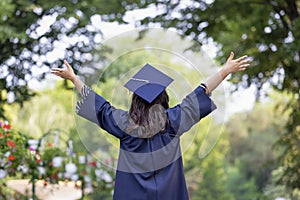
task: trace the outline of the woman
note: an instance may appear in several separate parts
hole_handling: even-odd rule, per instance
[[[65,61],[66,69],[53,68],[52,73],[63,78],[70,80],[75,86],[82,96],[82,100],[77,104],[77,113],[81,116],[97,124],[109,133],[120,139],[120,148],[114,194],[114,199],[139,200],[145,199],[152,200],[183,200],[188,199],[188,194],[185,180],[180,148],[180,136],[188,130],[202,118],[206,116],[216,108],[209,95],[228,75],[234,72],[244,70],[250,65],[246,55],[234,60],[234,54],[232,51],[226,63],[221,70],[208,79],[205,84],[201,84],[192,92],[184,98],[182,102],[174,107],[170,108],[168,103],[169,99],[165,89],[173,80],[168,76],[147,64],[124,85],[134,92],[129,112],[114,108],[104,98],[97,94],[76,77],[70,65]]]

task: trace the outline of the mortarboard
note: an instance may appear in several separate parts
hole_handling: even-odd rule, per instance
[[[149,64],[145,64],[124,86],[125,87],[136,94],[137,95],[145,100],[150,103],[160,94],[166,89],[165,88],[174,80],[162,72],[155,68]]]

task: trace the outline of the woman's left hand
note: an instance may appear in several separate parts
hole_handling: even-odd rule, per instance
[[[76,76],[72,68],[66,60],[64,60],[64,64],[66,65],[66,68],[62,69],[63,68],[53,68],[52,67],[51,72],[54,74],[62,78],[70,80],[71,80],[73,83],[76,78]]]
[[[251,60],[246,58],[249,56],[245,55],[239,58],[235,59],[232,58],[234,58],[234,54],[235,53],[231,52],[229,57],[226,62],[226,63],[223,68],[224,68],[225,72],[226,70],[228,74],[239,71],[244,71],[248,66],[249,68]]]

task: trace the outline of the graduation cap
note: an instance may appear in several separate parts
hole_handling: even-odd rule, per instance
[[[137,95],[145,100],[150,103],[165,90],[165,88],[174,80],[168,76],[160,71],[149,64],[145,64],[124,86],[125,87],[136,94]]]

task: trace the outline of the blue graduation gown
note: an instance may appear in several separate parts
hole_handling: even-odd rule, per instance
[[[180,104],[166,110],[168,121],[169,122],[164,132],[160,132],[150,138],[141,138],[125,133],[129,123],[128,119],[129,115],[128,111],[124,111],[113,107],[102,97],[91,90],[84,93],[82,101],[78,107],[77,113],[81,116],[99,125],[100,127],[116,137],[120,140],[120,148],[113,199],[118,200],[188,200],[188,193],[185,180],[181,154],[180,149],[180,136],[189,129],[202,118],[206,116],[216,108],[215,104],[208,96],[203,88],[199,86],[192,92],[184,98]]]

